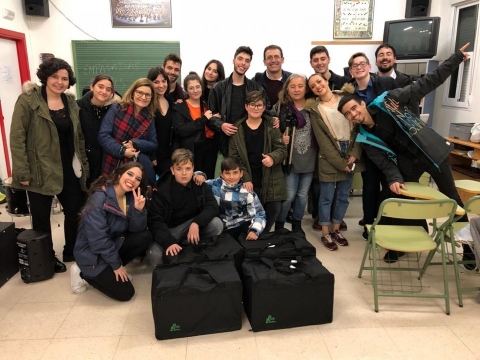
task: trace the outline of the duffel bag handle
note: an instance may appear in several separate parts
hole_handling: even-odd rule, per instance
[[[281,241],[275,244],[273,243],[269,243],[262,248],[261,248],[259,252],[261,253],[270,248],[277,247],[275,246],[283,245],[289,243],[293,243],[297,252],[302,250],[302,245],[300,241],[296,239],[292,238],[283,238],[285,239],[281,239]]]
[[[189,240],[183,240],[182,242],[182,246],[186,246],[191,247],[196,251],[200,251],[201,250],[209,247],[213,247],[217,245],[218,241],[218,235],[213,235],[213,236],[209,238],[213,240],[210,243],[206,244],[206,243],[192,244],[187,241]]]

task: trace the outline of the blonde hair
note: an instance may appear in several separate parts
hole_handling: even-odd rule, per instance
[[[181,148],[174,151],[171,158],[171,162],[172,166],[185,164],[190,161],[193,165],[194,161],[194,154],[190,150],[182,148]]]
[[[145,86],[150,88],[152,96],[151,96],[149,105],[146,107],[148,111],[149,116],[153,118],[155,113],[158,108],[158,103],[155,99],[156,90],[152,82],[147,78],[140,78],[134,82],[128,89],[125,93],[120,104],[121,110],[126,110],[129,105],[133,103],[134,99],[134,92],[140,87]]]

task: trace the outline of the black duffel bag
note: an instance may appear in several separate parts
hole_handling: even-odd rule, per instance
[[[159,265],[153,270],[151,296],[156,338],[160,340],[239,330],[242,325],[242,283],[232,260],[220,260],[186,264]]]
[[[236,269],[240,273],[242,264],[244,257],[244,249],[232,236],[224,232],[223,234],[206,239],[202,239],[198,244],[191,244],[185,241],[181,245],[182,249],[179,254],[174,256],[163,254],[163,262],[166,264],[172,264],[189,263],[207,260],[221,260],[226,258],[231,259],[234,261]]]
[[[245,258],[249,258],[258,259],[262,257],[273,258],[287,258],[298,257],[298,260],[303,257],[316,256],[316,249],[313,245],[309,243],[302,231],[291,231],[287,229],[281,229],[274,232],[266,233],[262,234],[256,241],[247,241],[245,234],[240,235],[239,240],[240,245],[245,249]]]
[[[334,275],[329,272],[316,257],[303,258],[300,263],[295,260],[262,258],[258,259],[245,259],[243,264],[244,306],[253,331],[260,331],[328,323],[332,322],[333,314],[334,288]]]

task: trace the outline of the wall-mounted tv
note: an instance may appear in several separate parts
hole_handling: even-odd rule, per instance
[[[414,59],[429,59],[436,55],[437,51],[438,37],[440,22],[440,17],[422,17],[418,18],[412,18],[385,22],[383,42],[390,44],[395,48],[397,60]]]

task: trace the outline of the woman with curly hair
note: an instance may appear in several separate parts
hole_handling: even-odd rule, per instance
[[[106,295],[120,301],[127,301],[131,299],[135,292],[124,266],[130,262],[137,256],[144,254],[153,237],[147,227],[147,216],[144,196],[146,184],[142,165],[136,162],[130,162],[120,165],[110,176],[102,176],[93,183],[89,190],[89,197],[83,210],[78,232],[78,236],[74,251],[76,262],[71,268],[71,288],[76,294],[86,291],[86,282]]]
[[[103,162],[103,175],[106,176],[111,173],[124,162],[135,160],[139,162],[143,165],[148,185],[154,185],[155,179],[155,173],[151,159],[152,154],[156,151],[157,145],[157,138],[154,119],[158,104],[157,100],[152,101],[156,94],[155,86],[148,78],[140,78],[131,85],[124,95],[121,102],[112,106],[107,113],[102,121],[98,137],[98,141],[102,146],[104,151]]]
[[[52,58],[39,65],[37,75],[41,82],[40,86],[30,81],[23,84],[23,92],[19,97],[15,105],[10,132],[10,144],[12,156],[13,172],[12,187],[28,191],[33,228],[51,234],[50,217],[53,196],[56,195],[63,208],[65,217],[64,226],[65,244],[63,252],[63,262],[74,261],[73,252],[77,231],[79,210],[83,206],[89,169],[85,150],[84,139],[79,119],[79,109],[73,95],[64,93],[68,88],[77,83],[71,66],[62,59]],[[66,272],[65,265],[56,259],[55,272]]]

